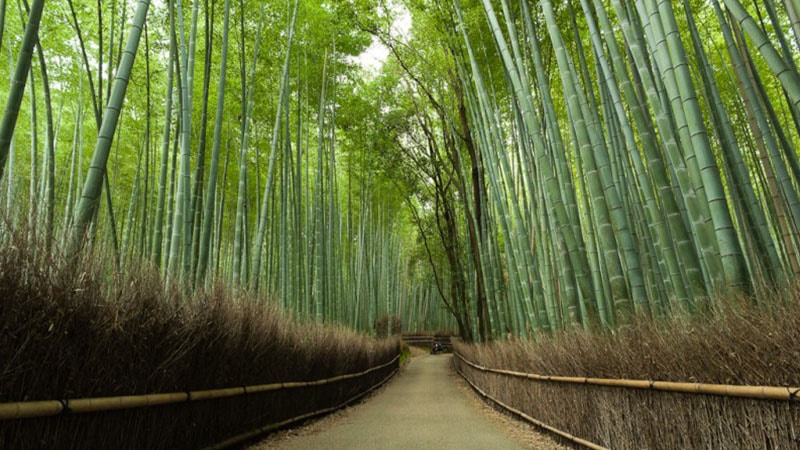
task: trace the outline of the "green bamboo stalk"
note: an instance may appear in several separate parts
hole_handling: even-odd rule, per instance
[[[625,223],[619,197],[609,172],[608,154],[590,129],[592,119],[586,121],[584,108],[586,101],[580,89],[576,89],[578,83],[574,73],[570,69],[572,63],[569,59],[556,21],[551,1],[542,2],[549,33],[553,43],[562,79],[564,95],[568,102],[571,123],[573,127],[587,180],[587,195],[591,197],[594,218],[606,268],[608,272],[614,301],[623,320],[633,312],[631,297],[618,253],[618,245],[621,245],[628,263],[631,276],[641,288],[641,274],[637,256],[632,246],[632,239]],[[634,298],[638,305],[647,305],[642,297]]]
[[[320,322],[325,319],[326,293],[326,287],[325,278],[328,268],[325,263],[325,258],[323,241],[325,225],[325,219],[323,203],[324,196],[323,192],[323,164],[325,119],[326,92],[328,79],[327,74],[328,57],[326,52],[323,58],[322,79],[318,117],[318,125],[317,168],[314,217],[314,255],[316,259],[316,269],[314,279],[314,318]],[[369,322],[374,323],[375,318],[373,316]]]
[[[660,196],[665,202],[670,199],[669,192],[676,183],[683,201],[674,203],[666,212],[672,233],[680,232],[683,221],[689,224],[692,238],[696,252],[686,245],[679,247],[680,261],[685,266],[690,289],[698,295],[712,288],[709,273],[719,274],[721,270],[716,241],[708,220],[709,214],[703,191],[697,189],[678,145],[678,137],[668,108],[669,102],[662,94],[664,93],[659,84],[658,67],[651,66],[648,51],[644,46],[644,33],[641,26],[636,23],[637,16],[618,0],[612,0],[628,44],[628,49],[635,64],[636,86],[650,102],[657,127],[662,139],[661,144],[669,163],[668,167],[674,181],[665,178],[667,174],[659,171],[658,158],[652,151],[652,147],[644,147],[649,152],[648,165],[654,168],[653,173],[660,192],[668,194]],[[693,266],[699,267],[703,276],[702,285],[697,272],[689,269]],[[649,22],[645,26],[645,31],[650,32]]]
[[[51,101],[50,83],[48,74],[46,61],[41,43],[37,39],[36,46],[42,79],[42,83],[45,105],[46,124],[45,149],[45,162],[43,166],[44,175],[42,178],[43,190],[42,195],[45,199],[45,245],[49,249],[53,246],[54,230],[55,190],[55,137],[52,102]],[[30,15],[30,11],[26,0],[22,2]],[[32,127],[37,126],[34,120]],[[0,174],[2,171],[2,166],[0,166]]]
[[[523,3],[522,12],[530,49],[530,56],[533,61],[539,93],[542,97],[542,104],[544,112],[545,126],[549,142],[548,150],[554,161],[555,172],[544,171],[541,165],[537,165],[537,176],[542,180],[546,180],[540,191],[549,183],[555,182],[559,188],[560,197],[566,208],[567,222],[561,222],[555,211],[556,206],[548,196],[542,196],[540,201],[544,209],[548,211],[548,225],[553,231],[570,226],[573,236],[580,236],[582,231],[576,196],[570,169],[567,164],[566,158],[561,156],[566,154],[551,93],[550,83],[543,61],[536,30],[527,5]],[[575,258],[561,261],[560,267],[555,268],[561,275],[559,295],[566,300],[567,305],[579,305],[576,282],[578,277],[585,279],[589,274],[585,271],[575,269]],[[585,249],[582,242],[578,240],[575,247],[569,250],[578,255],[579,260],[588,260],[590,267],[598,268],[592,261],[595,257],[593,248]],[[597,289],[598,283],[594,283],[595,287],[594,296],[599,308],[598,312],[603,323],[609,323],[614,320],[606,314],[605,307],[604,294]],[[553,233],[554,237],[559,240],[559,246],[566,245],[560,233]],[[540,153],[539,158],[551,157]],[[551,309],[555,312],[555,305],[550,305]],[[552,260],[547,258],[549,264]]]
[[[661,68],[667,79],[666,85],[672,96],[673,110],[681,128],[681,119],[685,113],[684,123],[690,137],[684,144],[684,150],[688,161],[695,157],[704,189],[706,194],[725,278],[723,286],[728,285],[735,289],[749,289],[750,282],[740,244],[733,225],[720,175],[704,124],[702,114],[689,70],[686,53],[678,33],[678,28],[671,4],[662,0],[656,5],[656,0],[645,0],[646,8],[660,17],[669,53],[660,59],[666,65]],[[669,75],[674,72],[675,76],[674,81]],[[658,34],[659,28],[655,26],[654,30]],[[672,86],[673,80],[678,86]]]
[[[159,267],[162,265],[162,250],[164,226],[164,213],[166,199],[167,185],[167,178],[169,158],[170,134],[172,126],[172,117],[174,60],[177,56],[176,51],[176,43],[171,33],[170,39],[169,52],[167,67],[167,87],[165,99],[164,130],[162,135],[160,171],[156,212],[154,226],[154,237],[152,243],[153,247],[151,253],[153,262]],[[172,11],[171,0],[168,4],[170,22],[174,22],[174,15]]]
[[[204,191],[203,186],[207,142],[208,112],[210,91],[214,28],[213,18],[214,14],[213,7],[209,10],[208,0],[205,0],[205,26],[207,31],[205,35],[203,89],[202,94],[200,128],[198,142],[198,152],[192,188],[192,200],[191,205],[192,219],[191,267],[190,272],[192,280],[196,284],[198,270],[201,235],[204,208],[202,204]]]
[[[735,181],[734,188],[739,189],[744,203],[742,213],[753,232],[757,247],[756,257],[765,259],[768,272],[780,279],[782,269],[774,241],[770,234],[766,218],[751,182],[749,173],[736,140],[730,118],[723,105],[721,95],[716,85],[710,66],[700,46],[701,41],[688,4],[684,6],[686,11],[688,24],[697,48],[696,53],[701,56],[703,70],[702,74],[713,102],[713,112],[718,124],[715,129],[722,134],[722,138],[724,154],[730,162],[733,177]],[[743,65],[738,53],[733,49],[734,43],[733,36],[725,20],[718,2],[714,0],[713,5],[735,69],[741,70]],[[746,86],[745,91],[745,96],[751,96],[752,92]],[[758,128],[767,131],[768,127]]]
[[[178,87],[181,113],[180,117],[181,129],[179,169],[178,183],[176,189],[175,203],[173,218],[171,243],[169,251],[169,261],[168,266],[170,275],[174,278],[181,279],[188,274],[186,269],[187,243],[191,245],[191,214],[190,210],[191,195],[190,191],[191,163],[192,98],[193,73],[190,80],[190,73],[194,68],[193,42],[187,47],[182,4],[181,0],[176,0],[175,6],[176,10],[177,32],[178,38],[177,43],[180,56],[180,71]]]
[[[82,128],[84,116],[82,100],[83,94],[83,88],[82,78],[79,79],[78,100],[77,109],[75,113],[75,122],[73,136],[73,143],[70,154],[69,167],[69,179],[62,223],[63,228],[62,233],[61,242],[67,242],[67,234],[71,226],[71,221],[73,216],[74,198],[76,194],[76,190],[80,159],[78,149],[81,148],[83,127]],[[13,169],[12,160],[10,157],[9,171]],[[10,207],[10,198],[7,204]]]
[[[28,218],[28,222],[32,225],[30,231],[32,236],[38,233],[39,215],[39,191],[37,188],[39,177],[38,131],[37,107],[36,94],[36,85],[33,70],[31,67],[29,76],[31,80],[30,89],[30,124],[30,147],[29,154],[30,168]]]
[[[280,87],[279,98],[277,105],[277,111],[273,130],[267,178],[262,199],[261,212],[258,223],[258,228],[255,241],[253,247],[253,255],[254,257],[252,266],[253,274],[251,285],[252,290],[257,291],[261,276],[262,254],[267,224],[267,217],[271,193],[275,158],[276,159],[279,142],[279,134],[282,114],[281,111],[284,105],[284,100],[288,94],[286,87],[289,75],[291,51],[299,4],[299,0],[295,1],[291,22],[288,29],[287,43],[287,47]]]
[[[2,179],[2,168],[0,168],[0,181],[4,181],[6,184],[6,200],[5,204],[6,210],[10,211],[14,209],[15,205],[15,181],[14,170],[15,166],[14,161],[14,137],[13,134],[9,142],[8,159],[8,176]],[[14,60],[10,44],[7,45],[9,74],[13,71],[14,64]],[[10,88],[14,86],[15,82],[12,76],[10,79]]]
[[[21,47],[19,53],[15,70],[12,79],[13,83],[9,92],[0,126],[0,180],[2,178],[8,156],[10,146],[24,93],[33,55],[33,49],[38,39],[38,31],[44,4],[44,0],[33,0],[24,33]]]
[[[643,114],[635,99],[627,72],[624,68],[611,27],[602,5],[598,0],[593,1],[600,23],[604,27],[607,47],[603,46],[598,25],[594,20],[594,15],[588,0],[581,1],[595,51],[598,55],[599,70],[604,76],[604,86],[611,98],[616,119],[624,138],[625,154],[630,155],[630,160],[634,166],[637,179],[637,186],[645,203],[650,233],[656,239],[656,251],[664,257],[660,259],[668,270],[670,284],[678,300],[685,305],[688,300],[681,274],[677,255],[671,241],[670,233],[665,224],[649,177],[646,172],[634,134],[633,128],[624,109],[624,102],[619,84],[620,80],[614,78],[614,73],[622,77],[629,101],[633,106],[632,116]],[[603,48],[608,48],[613,61],[617,66],[615,71],[611,70]],[[649,133],[648,129],[640,117],[640,125]],[[649,144],[653,145],[652,134],[648,134]]]
[[[4,32],[5,30],[5,22],[7,7],[7,0],[0,0],[0,50],[2,50]]]
[[[145,153],[146,141],[141,142],[137,157],[137,166],[133,182],[133,186],[130,197],[128,209],[123,229],[125,230],[125,237],[122,244],[121,254],[123,259],[130,260],[130,257],[133,252],[130,250],[132,239],[132,233],[135,223],[135,213],[137,208],[141,179],[143,153]]]
[[[109,103],[106,108],[92,160],[92,164],[87,175],[82,196],[76,209],[75,227],[72,238],[70,254],[76,254],[81,248],[90,223],[98,207],[104,177],[112,139],[114,135],[127,88],[130,75],[142,30],[150,3],[149,0],[139,0],[128,37],[125,52],[121,58]]]
[[[221,278],[220,265],[223,258],[221,249],[222,247],[223,235],[222,230],[224,221],[224,217],[227,182],[228,166],[230,158],[230,151],[231,139],[229,138],[226,143],[226,149],[225,164],[223,169],[222,192],[220,197],[217,216],[216,241],[216,252],[214,252],[215,273],[216,277]]]
[[[656,138],[655,128],[650,115],[641,104],[642,100],[636,91],[632,77],[628,72],[617,43],[611,31],[613,28],[604,8],[598,0],[594,0],[595,10],[605,38],[606,46],[611,56],[614,71],[621,86],[625,100],[630,107],[630,114],[634,119],[647,165],[648,174],[652,181],[654,188],[653,196],[657,195],[665,221],[659,218],[662,213],[652,210],[653,203],[647,203],[651,220],[660,243],[660,251],[665,251],[664,255],[675,294],[679,301],[687,306],[684,302],[694,295],[696,289],[703,287],[704,283],[692,240],[680,215],[679,207],[672,189],[662,156],[658,153],[659,144]],[[637,153],[631,153],[637,172],[644,170]],[[669,242],[664,242],[665,238],[674,241],[675,252],[671,251]],[[648,184],[641,180],[642,185]]]
[[[175,201],[174,203],[176,184],[176,169],[178,165],[178,161],[180,138],[180,121],[178,121],[178,126],[172,140],[172,160],[170,165],[169,186],[169,192],[166,204],[168,208],[166,221],[165,240],[165,248],[170,250],[171,246],[173,220],[175,209]],[[163,275],[165,278],[169,275],[169,259],[166,254],[163,269]]]
[[[152,96],[150,79],[152,74],[150,64],[150,52],[149,35],[147,23],[145,23],[144,31],[145,41],[145,70],[147,78],[146,89],[146,110],[145,133],[145,158],[143,197],[143,204],[141,212],[140,225],[139,253],[141,258],[145,259],[149,257],[150,243],[151,234],[148,229],[149,223],[149,214],[151,198],[151,165],[150,161],[151,155],[151,137],[152,121],[151,117],[153,112],[152,105]]]
[[[800,45],[800,1],[796,0],[784,0],[783,3],[789,17],[795,40],[795,45]]]
[[[533,145],[534,153],[543,173],[555,173],[555,168],[545,148],[539,126],[535,120],[534,111],[530,95],[522,95],[525,89],[516,70],[507,46],[499,31],[490,3],[484,2],[484,9],[489,12],[489,16],[505,67],[509,73],[509,77],[515,94],[521,105],[521,115],[524,122],[524,128]],[[562,188],[555,178],[549,178],[546,183],[548,198],[548,204],[553,208],[568,254],[575,269],[577,281],[581,298],[587,300],[592,298],[591,289],[589,285],[588,267],[582,247],[572,227],[567,210],[562,199]],[[580,322],[580,317],[577,313],[579,307],[575,305],[570,308],[575,312],[572,317],[573,322]],[[480,79],[477,75],[477,64],[473,62],[473,75],[477,83]],[[555,159],[564,155],[551,154]],[[594,304],[589,307],[594,312]]]
[[[220,72],[217,85],[217,99],[214,128],[211,161],[205,205],[205,212],[203,216],[203,227],[200,244],[196,283],[200,285],[205,279],[209,260],[212,226],[214,222],[214,208],[216,199],[217,179],[219,167],[219,157],[222,134],[227,66],[230,13],[230,0],[225,0],[224,7],[223,30],[220,59]]]

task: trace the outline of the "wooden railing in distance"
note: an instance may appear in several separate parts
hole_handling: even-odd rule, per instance
[[[436,334],[404,334],[401,336],[403,341],[412,346],[420,346],[431,347],[433,343],[438,342],[446,345],[450,348],[452,348],[451,343],[451,335],[438,333]]]

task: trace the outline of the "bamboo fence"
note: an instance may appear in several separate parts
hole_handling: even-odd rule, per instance
[[[453,353],[456,357],[468,366],[481,372],[497,374],[510,377],[533,380],[539,382],[577,384],[630,389],[660,391],[670,393],[709,395],[715,396],[774,401],[793,402],[800,400],[800,388],[796,387],[776,386],[754,386],[696,383],[658,381],[646,380],[614,379],[583,377],[553,376],[527,373],[486,367],[470,361],[458,353]],[[598,450],[607,448],[551,426],[532,417],[520,410],[494,397],[476,385],[464,372],[457,368],[458,373],[482,396],[515,415],[541,428],[583,447]]]
[[[533,424],[581,446],[595,450],[608,450],[608,448],[596,444],[546,424],[526,414],[522,411],[509,405],[490,395],[483,390],[471,381],[461,370],[457,370],[460,375],[470,384],[472,388],[482,396],[489,399],[494,403]]]
[[[199,401],[232,397],[288,389],[323,385],[363,376],[396,363],[400,356],[398,355],[388,362],[361,372],[341,375],[329,378],[311,381],[282,382],[267,384],[195,391],[109,397],[0,403],[0,420],[14,420],[53,416],[61,414],[72,414],[110,411]]]
[[[766,400],[800,401],[800,387],[772,386],[755,386],[716,384],[676,382],[644,380],[612,379],[584,377],[552,376],[526,373],[485,367],[467,360],[459,354],[455,353],[458,358],[466,364],[480,371],[505,375],[520,378],[525,378],[538,381],[579,384],[670,392],[677,393],[698,394]]]
[[[229,448],[244,442],[249,441],[257,437],[297,422],[332,412],[348,405],[363,397],[383,385],[397,373],[398,369],[396,367],[389,375],[373,386],[338,405],[303,414],[283,421],[266,425],[245,433],[238,435],[206,448],[205,450],[215,450]]]

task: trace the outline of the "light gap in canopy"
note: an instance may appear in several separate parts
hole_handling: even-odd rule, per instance
[[[382,6],[379,14],[383,17],[389,16],[393,18],[390,34],[395,39],[406,40],[411,30],[412,20],[410,11],[400,1],[392,0]],[[373,36],[371,45],[363,52],[359,55],[352,58],[352,61],[360,65],[367,74],[374,75],[379,72],[388,57],[390,50],[380,42],[378,38]]]

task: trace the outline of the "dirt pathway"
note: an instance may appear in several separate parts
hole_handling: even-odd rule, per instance
[[[548,438],[537,434],[528,428],[528,433],[522,433],[497,418],[490,419],[459,382],[452,368],[452,355],[427,355],[414,358],[401,373],[377,394],[363,403],[321,421],[315,426],[284,432],[257,445],[251,450],[276,449],[296,450],[315,449],[488,449],[560,448]],[[532,443],[530,436],[536,437]]]

